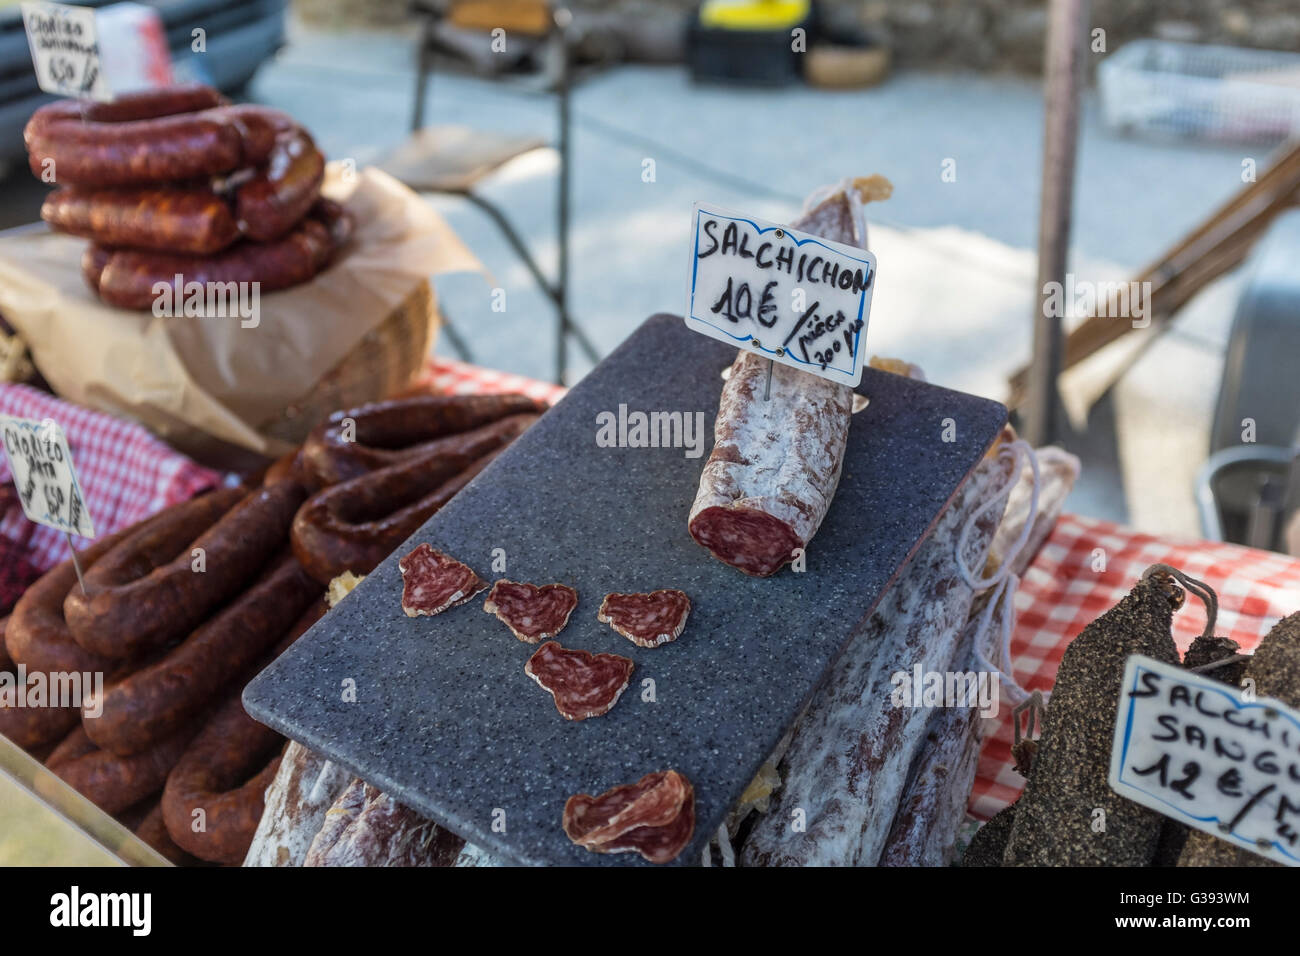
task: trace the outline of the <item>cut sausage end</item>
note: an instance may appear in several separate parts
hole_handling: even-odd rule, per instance
[[[794,558],[794,552],[804,544],[787,524],[771,514],[742,506],[725,507],[717,506],[703,509],[690,521],[689,530],[694,540],[709,551],[715,558],[752,576],[763,577],[770,576]]]

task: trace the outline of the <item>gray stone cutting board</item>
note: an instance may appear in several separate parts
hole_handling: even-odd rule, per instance
[[[683,772],[695,785],[697,822],[693,841],[675,862],[698,865],[702,850],[822,677],[995,438],[1007,417],[1001,404],[868,369],[859,389],[871,403],[853,419],[842,479],[828,516],[808,549],[806,573],[784,570],[769,579],[752,579],[710,557],[686,532],[687,517],[709,449],[724,369],[736,351],[687,330],[678,316],[653,316],[349,596],[247,687],[243,700],[251,715],[327,756],[492,853],[526,864],[641,864],[637,854],[599,855],[572,845],[561,830],[562,805],[574,792],[596,793],[667,767]],[[550,698],[522,670],[535,647],[518,641],[477,599],[434,618],[407,618],[400,609],[399,557],[425,540],[472,565],[488,582],[502,576],[540,584],[560,582],[577,588],[581,601],[559,640],[564,646],[619,653],[637,662],[631,684],[610,714],[580,722],[564,721]],[[595,618],[606,592],[682,588],[695,606],[679,640],[655,649],[640,649]],[[687,458],[682,448],[603,448],[596,446],[597,414],[622,405],[630,411],[705,412],[704,458]],[[493,549],[504,549],[506,572],[492,573]],[[957,440],[943,442],[944,419],[953,419]],[[355,702],[343,701],[346,681],[355,681]]]

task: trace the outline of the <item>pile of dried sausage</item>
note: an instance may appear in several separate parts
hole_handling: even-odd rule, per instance
[[[170,288],[173,301],[184,301],[194,284],[259,283],[262,290],[271,291],[304,282],[325,267],[350,234],[350,219],[339,205],[319,197],[326,162],[309,134],[284,112],[257,105],[230,105],[211,87],[192,85],[127,94],[105,104],[62,99],[36,110],[24,132],[32,173],[60,185],[43,204],[42,217],[56,230],[92,240],[83,259],[83,275],[105,302],[125,308],[148,309],[159,298],[158,283]]]

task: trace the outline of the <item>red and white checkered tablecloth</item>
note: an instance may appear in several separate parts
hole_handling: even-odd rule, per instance
[[[1253,650],[1279,619],[1300,610],[1300,559],[1225,543],[1198,541],[1172,541],[1099,520],[1065,513],[1025,574],[1016,598],[1017,621],[1011,644],[1016,681],[1027,689],[1051,690],[1066,645],[1097,617],[1116,604],[1134,586],[1149,565],[1167,563],[1212,586],[1220,599],[1216,633],[1237,640],[1245,650]],[[971,814],[984,820],[1017,798],[1025,782],[1014,770],[1010,750],[1013,739],[1011,710],[1002,706],[997,731],[985,741],[969,806]],[[1191,596],[1174,617],[1173,633],[1180,652],[1204,629],[1205,616],[1202,604]]]
[[[438,391],[455,394],[490,393],[522,393],[534,399],[553,404],[566,394],[567,388],[508,373],[487,369],[477,366],[436,356],[426,364],[424,371],[417,377],[416,385],[430,387]]]
[[[112,533],[221,482],[222,474],[201,466],[177,452],[136,424],[65,401],[25,385],[0,384],[0,413],[35,420],[53,419],[64,430],[97,537]],[[13,488],[7,458],[0,455],[0,565],[0,610],[8,606],[7,596],[15,598],[35,576],[68,557],[68,544],[63,532],[27,521]],[[89,545],[87,541],[73,537],[79,549]]]

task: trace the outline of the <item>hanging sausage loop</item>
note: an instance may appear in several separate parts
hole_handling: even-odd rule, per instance
[[[1205,638],[1213,638],[1217,619],[1218,605],[1217,595],[1211,587],[1203,582],[1190,577],[1180,570],[1164,563],[1150,565],[1143,573],[1140,579],[1145,580],[1158,572],[1162,572],[1172,577],[1190,592],[1200,599],[1206,608],[1206,626],[1201,636]]]

